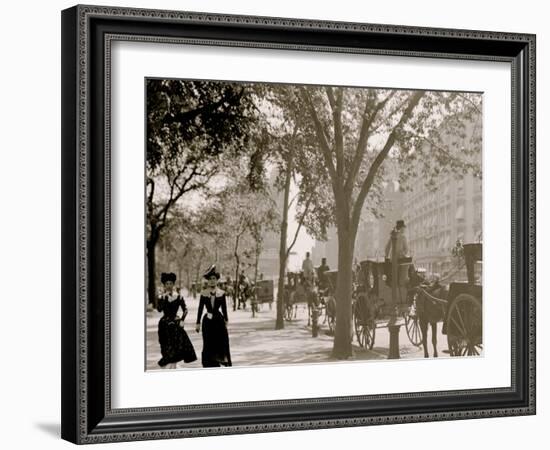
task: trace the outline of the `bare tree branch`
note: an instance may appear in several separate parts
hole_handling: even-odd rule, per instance
[[[390,119],[396,114],[403,109],[403,108],[407,103],[408,99],[405,98],[402,102],[400,102],[384,117],[379,121],[378,125],[371,129],[371,135],[379,131],[382,126],[389,123]]]
[[[300,217],[297,228],[292,241],[290,245],[287,249],[286,256],[287,261],[290,253],[297,240],[297,238],[302,226],[314,196],[316,192],[315,191],[322,177],[319,177],[315,184],[313,189],[308,198],[304,207],[304,210]]]
[[[366,101],[363,116],[363,120],[360,132],[360,134],[354,157],[350,168],[350,172],[346,181],[345,187],[345,191],[350,194],[352,193],[356,178],[366,151],[370,128],[380,110],[384,107],[391,98],[395,95],[396,91],[394,90],[385,98],[376,104],[371,114],[367,114],[369,106],[369,100]]]
[[[463,99],[472,105],[476,111],[480,114],[482,114],[482,112],[478,105],[469,98],[466,96],[460,93],[455,93],[457,97],[459,97]]]
[[[397,125],[391,131],[381,151],[380,151],[371,165],[368,173],[362,185],[359,193],[353,207],[352,220],[351,224],[353,230],[356,230],[358,226],[364,202],[369,191],[373,183],[378,170],[388,154],[396,140],[397,134],[412,115],[413,111],[425,94],[425,91],[415,91],[409,98],[408,104]]]
[[[342,127],[342,113],[343,93],[343,89],[339,88],[336,88],[336,98],[334,95],[334,91],[332,87],[326,86],[325,89],[331,108],[333,118],[334,136],[334,147],[336,158],[336,171],[339,177],[343,177],[344,171],[344,143]]]
[[[336,169],[332,157],[332,151],[326,138],[322,124],[319,119],[312,101],[307,91],[304,87],[300,87],[300,92],[305,103],[306,103],[315,126],[316,134],[320,142],[322,151],[331,179],[335,193],[338,191],[339,187],[337,181],[341,181],[337,175]]]
[[[450,160],[462,166],[466,166],[470,167],[475,165],[467,163],[463,160],[453,155],[446,149],[427,137],[416,134],[412,134],[412,136],[424,141],[439,152],[444,154]]]

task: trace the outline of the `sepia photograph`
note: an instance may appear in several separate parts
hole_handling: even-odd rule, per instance
[[[146,331],[145,370],[218,368],[360,361],[376,363],[394,359],[483,358],[483,169],[483,92],[473,92],[211,80],[145,78],[146,119],[145,124],[146,160],[144,187],[146,208],[144,310]]]

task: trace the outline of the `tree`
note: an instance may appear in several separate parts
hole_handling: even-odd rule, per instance
[[[275,163],[278,175],[275,184],[275,188],[282,193],[282,211],[279,229],[280,233],[279,254],[279,271],[276,306],[276,329],[284,329],[284,285],[286,277],[286,268],[289,257],[307,217],[310,205],[315,195],[314,191],[308,195],[308,199],[302,202],[302,197],[298,195],[292,199],[290,198],[291,184],[307,183],[315,169],[310,164],[307,156],[315,150],[310,147],[313,140],[307,134],[307,128],[303,128],[301,117],[303,113],[297,87],[292,85],[273,85],[262,91],[263,109],[265,115],[269,115],[269,120],[263,120],[266,125],[265,134],[269,134],[270,140],[276,145],[271,145],[270,151],[271,161]],[[288,244],[289,209],[295,201],[302,207],[296,218],[297,226],[292,241]]]
[[[147,264],[149,301],[154,302],[156,298],[155,287],[155,250],[164,229],[170,220],[173,209],[183,196],[191,192],[207,189],[211,180],[224,168],[223,156],[234,156],[245,150],[249,127],[254,120],[252,98],[244,85],[216,82],[148,79],[146,87],[147,91],[147,166],[146,175],[147,197]]]
[[[308,222],[308,230],[320,235],[330,222],[336,224],[338,240],[337,313],[333,356],[344,359],[352,356],[350,334],[353,254],[357,232],[367,196],[375,191],[384,178],[384,162],[388,159],[396,161],[400,180],[405,184],[420,167],[428,179],[445,170],[480,173],[474,157],[480,152],[479,139],[471,138],[469,147],[457,148],[444,140],[441,131],[443,127],[449,134],[465,140],[467,122],[480,122],[480,95],[437,92],[300,86],[300,96],[306,109],[309,125],[313,130],[320,153],[308,155],[312,159],[317,158],[317,162],[327,175],[328,187],[332,194],[329,201],[317,202],[316,219]]]
[[[274,202],[266,191],[260,190],[253,190],[248,184],[239,183],[223,191],[219,197],[219,217],[223,218],[223,226],[227,233],[227,241],[231,240],[234,263],[235,282],[237,282],[244,257],[252,257],[255,268],[255,279],[257,275],[257,268],[259,257],[261,253],[264,233],[275,230],[278,218]],[[238,297],[238,283],[234,294]]]

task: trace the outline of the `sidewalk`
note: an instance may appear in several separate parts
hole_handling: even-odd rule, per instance
[[[307,308],[300,304],[297,318],[289,322],[285,321],[285,329],[275,330],[276,309],[274,304],[271,311],[267,305],[263,305],[261,311],[253,318],[250,309],[233,311],[230,306],[228,312],[229,318],[228,329],[230,342],[232,362],[234,366],[243,366],[312,363],[335,361],[331,356],[334,337],[327,334],[328,326],[322,323],[323,317],[319,320],[320,328],[318,338],[311,338],[311,327],[307,327]],[[161,370],[157,363],[160,358],[160,347],[158,342],[157,327],[161,314],[155,310],[147,313],[147,370]],[[375,345],[372,350],[366,350],[358,346],[354,337],[353,345],[353,360],[383,360],[387,358],[389,343],[389,331],[385,328],[381,328],[376,331]],[[201,367],[200,356],[202,348],[202,334],[194,332],[197,314],[198,300],[188,296],[186,301],[189,312],[185,322],[185,328],[195,348],[198,360],[190,364],[178,363],[178,368]],[[403,326],[400,335],[400,358],[423,358],[423,349],[412,345],[409,341]],[[440,351],[446,347],[446,339],[441,335],[439,326],[438,337],[440,356],[447,356]],[[432,353],[430,341],[430,354]]]

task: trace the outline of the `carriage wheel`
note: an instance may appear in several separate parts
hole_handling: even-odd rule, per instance
[[[357,340],[360,346],[363,347],[362,339],[362,335],[360,319],[360,313],[358,305],[358,303],[356,302],[353,309],[353,314],[354,328]]]
[[[366,349],[370,350],[373,348],[375,340],[376,328],[373,322],[370,321],[360,326],[359,338],[359,342],[360,346]]]
[[[411,343],[412,344],[418,347],[422,344],[422,336],[419,323],[418,316],[414,311],[412,314],[410,309],[409,311],[404,313],[405,324],[408,337]],[[415,311],[416,303],[416,295],[412,307]]]
[[[482,326],[481,303],[478,299],[468,294],[459,294],[451,303],[447,316],[447,337],[450,356],[477,356],[481,354],[482,348]]]
[[[335,316],[327,316],[328,318],[328,322],[329,332],[332,334],[330,335],[334,334],[335,330],[335,326],[336,318]]]
[[[374,320],[366,320],[367,312],[361,308],[361,302],[357,301],[354,305],[353,312],[354,329],[359,346],[371,350],[374,344],[376,328]]]
[[[292,304],[288,303],[285,306],[284,316],[285,320],[290,321],[293,319],[294,309]]]

